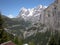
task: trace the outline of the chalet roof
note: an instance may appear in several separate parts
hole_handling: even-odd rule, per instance
[[[13,41],[8,41],[8,42],[3,43],[0,45],[17,45],[12,42]]]

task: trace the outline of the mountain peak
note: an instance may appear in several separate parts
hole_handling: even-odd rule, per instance
[[[38,5],[39,8],[43,8],[43,5]]]
[[[26,20],[33,20],[35,22],[37,20],[39,20],[41,12],[48,6],[39,5],[38,6],[30,9],[25,9],[27,8],[22,7],[18,16],[21,17]]]
[[[22,7],[21,10],[26,11],[28,10],[24,7]]]

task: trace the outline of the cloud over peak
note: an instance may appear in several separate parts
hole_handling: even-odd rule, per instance
[[[9,14],[8,16],[9,18],[13,18],[15,17],[11,14]]]

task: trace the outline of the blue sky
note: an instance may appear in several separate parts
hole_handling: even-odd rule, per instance
[[[2,13],[3,14],[7,16],[13,16],[11,17],[16,16],[17,16],[19,12],[22,7],[28,8],[32,8],[38,6],[39,5],[43,5],[47,6],[51,4],[51,3],[55,1],[53,0],[0,0],[0,10]]]

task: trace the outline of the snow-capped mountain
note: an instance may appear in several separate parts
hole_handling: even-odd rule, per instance
[[[16,17],[22,17],[25,21],[29,21],[27,20],[34,22],[38,22],[38,21],[40,18],[41,12],[46,8],[48,7],[46,6],[38,5],[40,6],[35,7],[31,9],[27,9],[23,7],[22,9],[21,7],[21,9],[18,16]]]

